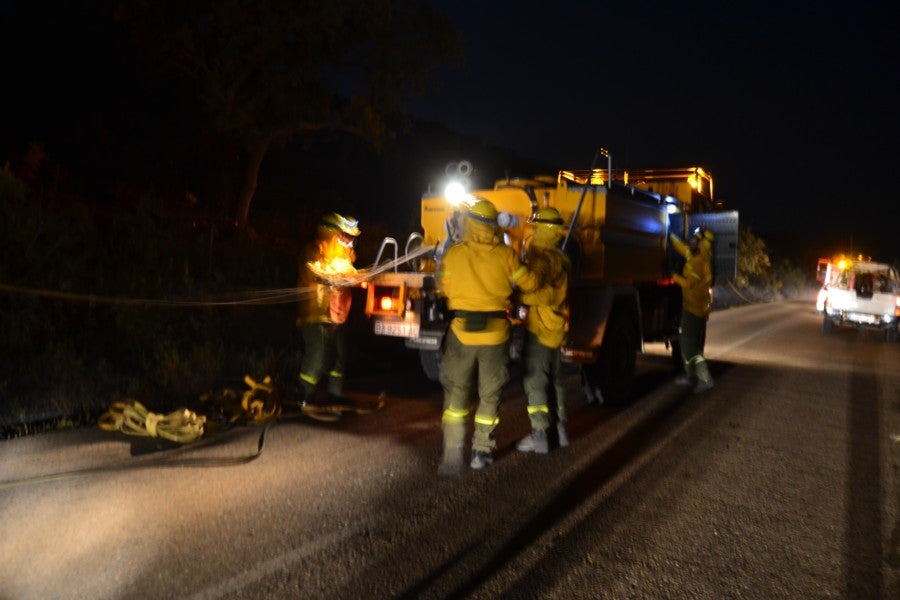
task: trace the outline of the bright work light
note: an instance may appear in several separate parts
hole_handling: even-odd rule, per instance
[[[444,193],[445,198],[455,206],[458,206],[466,200],[468,195],[463,185],[457,181],[452,181],[446,185]]]

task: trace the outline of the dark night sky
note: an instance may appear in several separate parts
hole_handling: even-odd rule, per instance
[[[900,72],[900,20],[896,2],[810,2],[586,2],[581,0],[529,3],[432,0],[451,19],[466,39],[467,55],[464,66],[448,73],[441,88],[420,102],[413,112],[558,168],[587,168],[598,145],[610,149],[614,168],[706,166],[714,175],[717,196],[742,214],[742,222],[773,245],[802,246],[811,254],[858,250],[883,260],[900,259],[900,243],[895,232],[900,220],[893,189],[898,157],[897,77]]]

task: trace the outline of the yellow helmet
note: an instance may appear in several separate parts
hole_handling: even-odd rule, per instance
[[[528,221],[530,224],[537,225],[541,225],[550,227],[561,226],[565,223],[557,209],[550,207],[546,207],[541,209],[540,209],[531,216]]]
[[[320,224],[322,227],[334,229],[348,236],[357,237],[361,234],[358,224],[358,220],[351,217],[345,217],[335,212],[331,212],[324,215]]]
[[[550,207],[545,207],[532,214],[528,221],[533,227],[533,236],[531,242],[533,246],[543,247],[548,248],[557,247],[565,234],[564,222],[560,214],[557,209]]]
[[[495,206],[488,200],[481,199],[475,202],[468,210],[467,215],[474,220],[492,225],[496,225],[497,223],[498,212]]]

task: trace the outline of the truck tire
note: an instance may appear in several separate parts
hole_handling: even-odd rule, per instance
[[[827,315],[823,319],[823,334],[828,334],[832,333],[833,329],[833,322],[831,318]]]
[[[612,318],[604,336],[597,363],[590,365],[585,365],[584,372],[586,390],[593,392],[595,400],[605,404],[616,406],[624,405],[630,400],[636,362],[636,346],[634,329],[626,318]]]
[[[426,376],[430,381],[437,382],[439,381],[440,371],[440,362],[442,354],[440,350],[419,350],[420,360],[422,368]]]
[[[896,325],[892,325],[885,330],[885,338],[886,342],[893,343],[898,342],[898,330]]]

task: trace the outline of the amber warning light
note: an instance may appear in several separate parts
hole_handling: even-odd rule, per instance
[[[367,291],[366,315],[395,315],[400,316],[404,313],[407,294],[407,290],[405,282],[398,286],[386,286],[370,284]]]

